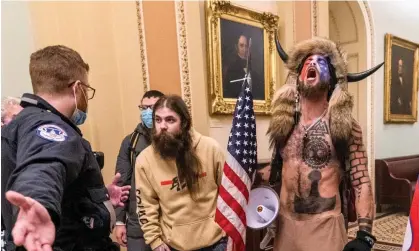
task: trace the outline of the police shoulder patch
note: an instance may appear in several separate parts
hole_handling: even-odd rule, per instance
[[[47,125],[42,125],[37,128],[37,132],[36,132],[39,137],[52,141],[58,142],[62,142],[66,140],[68,138],[68,134],[60,127],[56,125],[52,124],[45,124]]]

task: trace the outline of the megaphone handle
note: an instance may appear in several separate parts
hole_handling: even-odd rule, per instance
[[[260,244],[260,249],[265,249],[271,240],[274,236],[274,235],[273,231],[268,230],[266,234]]]

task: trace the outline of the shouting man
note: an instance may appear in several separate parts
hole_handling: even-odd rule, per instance
[[[268,130],[271,146],[274,150],[271,178],[281,179],[280,209],[274,246],[274,251],[305,251],[321,246],[323,251],[371,250],[375,240],[372,234],[372,225],[374,214],[374,209],[371,185],[367,168],[367,160],[360,125],[352,116],[353,99],[346,87],[347,83],[359,81],[376,71],[381,65],[363,73],[353,74],[347,73],[346,56],[334,42],[326,39],[316,38],[298,43],[288,57],[277,40],[278,52],[289,70],[286,84],[277,92],[273,105],[273,116]],[[345,228],[347,221],[347,192],[351,191],[349,182],[356,192],[355,201],[359,227],[356,239],[347,244],[347,232]],[[344,166],[348,160],[349,167]]]
[[[155,105],[153,113],[154,126],[152,130],[152,145],[142,151],[136,161],[135,176],[135,182],[137,190],[137,211],[146,242],[154,251],[189,250],[216,251],[225,251],[227,241],[218,225],[214,220],[219,185],[221,181],[222,170],[225,159],[223,152],[215,140],[201,135],[192,129],[191,116],[184,101],[178,96],[167,96],[159,99]]]

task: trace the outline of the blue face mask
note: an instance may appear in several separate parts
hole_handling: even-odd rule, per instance
[[[142,121],[147,128],[151,128],[153,127],[152,110],[151,108],[147,108],[147,109],[142,111],[141,113],[141,117]]]
[[[79,125],[78,126],[83,124],[87,118],[87,110],[84,112],[78,109],[77,105],[77,101],[75,93],[75,90],[74,92],[74,98],[76,106],[75,110],[71,118],[71,120],[75,125]],[[82,88],[82,90],[83,94],[86,100],[86,104],[88,102],[87,99],[87,98],[83,90]]]
[[[82,111],[77,108],[76,109],[73,114],[71,118],[71,120],[74,124],[78,125],[82,125],[85,121],[87,117],[87,113],[86,113]]]

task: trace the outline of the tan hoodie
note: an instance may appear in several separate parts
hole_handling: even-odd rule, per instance
[[[174,160],[163,160],[152,145],[143,150],[137,158],[135,170],[135,179],[137,198],[137,210],[141,227],[144,233],[145,242],[150,245],[153,250],[163,242],[172,247],[182,251],[198,249],[212,245],[225,235],[214,219],[218,193],[218,187],[221,183],[222,170],[225,159],[224,154],[216,141],[192,130],[193,140],[193,145],[202,164],[202,172],[200,176],[200,188],[195,202],[191,197],[185,183],[182,187],[178,182],[176,165]]]

